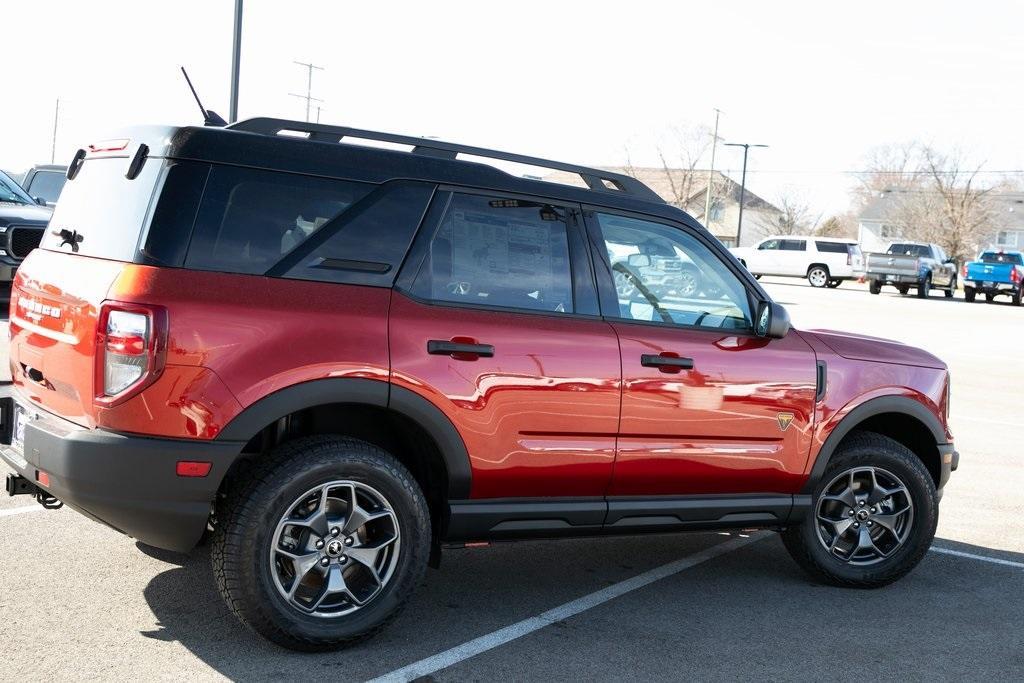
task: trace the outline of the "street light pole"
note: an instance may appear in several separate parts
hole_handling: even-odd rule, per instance
[[[749,148],[754,147],[761,147],[765,148],[769,146],[762,144],[740,143],[723,143],[727,146],[744,147],[743,166],[741,180],[741,190],[739,204],[739,211],[737,231],[736,242],[737,247],[741,246],[741,239],[742,223],[745,199],[745,180]]]
[[[243,0],[236,0],[235,4],[234,19],[233,50],[232,55],[231,78],[229,113],[229,123],[233,123],[237,121],[238,115],[238,102],[240,71],[240,52],[241,42],[242,20]]]

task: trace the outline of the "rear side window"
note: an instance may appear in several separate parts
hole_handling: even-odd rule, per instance
[[[849,249],[849,245],[842,243],[817,241],[815,242],[818,252],[845,254],[852,253]]]
[[[782,240],[779,248],[786,251],[806,251],[806,240],[797,240],[785,239]]]
[[[236,167],[214,166],[211,170],[196,221],[185,262],[187,268],[237,273],[263,274],[285,256],[373,189],[374,185]]]
[[[452,198],[429,248],[429,252],[412,287],[412,293],[423,298],[438,301],[562,313],[573,313],[571,268],[569,258],[567,213],[564,209],[540,203],[483,196],[455,194]]]

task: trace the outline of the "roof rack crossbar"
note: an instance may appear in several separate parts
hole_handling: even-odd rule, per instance
[[[345,137],[411,146],[411,153],[453,160],[463,154],[562,171],[578,175],[590,190],[628,194],[647,201],[665,202],[655,192],[638,180],[627,175],[556,161],[490,149],[452,143],[431,139],[308,122],[300,122],[273,118],[261,117],[242,121],[229,125],[229,129],[274,136],[284,131],[292,131],[307,134],[306,140],[322,142],[342,143]]]

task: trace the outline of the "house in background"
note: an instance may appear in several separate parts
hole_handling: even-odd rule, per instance
[[[994,209],[992,224],[985,237],[974,247],[978,250],[993,248],[998,249],[1015,249],[1024,250],[1024,193],[1012,192],[1002,192],[992,194]],[[889,190],[881,193],[870,202],[861,213],[858,219],[858,239],[864,252],[874,252],[883,251],[890,242],[906,238],[898,227],[889,222],[895,202],[899,199],[899,190]]]
[[[602,169],[635,177],[649,187],[668,203],[684,210],[700,222],[718,239],[728,247],[737,246],[737,232],[740,192],[740,184],[720,172],[714,171],[712,183],[712,203],[706,220],[704,214],[706,190],[708,182],[708,170],[668,169],[657,167],[607,167]],[[771,224],[783,215],[781,210],[752,192],[747,188],[745,192],[741,246],[750,246],[772,233]],[[568,173],[556,172],[543,176],[543,180],[577,185]]]

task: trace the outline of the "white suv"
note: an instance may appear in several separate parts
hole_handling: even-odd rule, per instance
[[[812,286],[835,288],[844,280],[855,279],[863,275],[863,256],[859,245],[856,241],[849,239],[789,235],[766,238],[752,247],[731,248],[731,252],[758,278],[763,275],[806,277]]]

